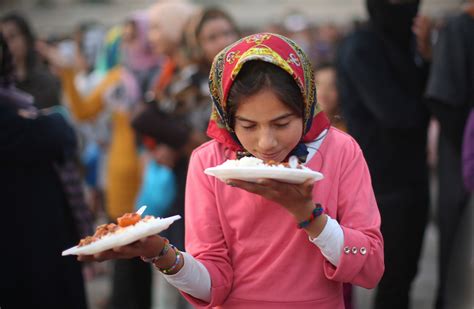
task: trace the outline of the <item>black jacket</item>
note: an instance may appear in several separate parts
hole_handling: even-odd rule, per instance
[[[359,143],[363,151],[371,173],[375,193],[391,192],[394,188],[407,187],[427,181],[426,149],[426,139],[429,114],[422,98],[427,74],[426,66],[416,63],[414,52],[400,47],[369,26],[352,32],[341,44],[337,61],[338,87],[343,115],[347,123],[348,131]]]
[[[74,146],[76,142],[73,130],[59,114],[39,117],[35,119],[27,119],[19,116],[16,110],[0,102],[0,190],[2,213],[1,235],[2,251],[0,294],[0,307],[5,308],[32,308],[33,304],[42,308],[86,308],[86,301],[80,263],[73,257],[62,257],[60,252],[78,243],[79,237],[60,180],[53,164],[63,159],[66,150]]]

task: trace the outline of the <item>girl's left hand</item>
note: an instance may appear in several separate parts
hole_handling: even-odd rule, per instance
[[[312,192],[314,185],[314,180],[310,179],[301,184],[294,184],[286,183],[270,179],[259,179],[256,183],[233,179],[229,179],[226,183],[231,186],[236,187],[261,196],[265,198],[281,205],[285,208],[299,221],[307,219],[309,215],[314,209],[314,204],[312,198]]]
[[[148,237],[141,239],[130,244],[119,247],[117,247],[92,255],[80,255],[77,257],[78,261],[87,262],[101,262],[109,260],[120,259],[130,259],[136,257],[143,256],[148,257],[155,256],[157,252],[159,252],[163,246],[164,241],[159,235],[153,235]]]

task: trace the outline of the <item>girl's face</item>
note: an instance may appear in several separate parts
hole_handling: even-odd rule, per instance
[[[201,29],[198,39],[200,45],[204,55],[204,58],[211,64],[216,55],[224,48],[237,40],[238,38],[237,34],[231,23],[227,19],[223,18],[216,18],[206,21]]]
[[[282,162],[295,147],[299,142],[302,136],[303,128],[303,122],[301,117],[296,114],[286,105],[269,89],[265,89],[252,96],[246,98],[239,102],[235,115],[235,123],[234,130],[240,142],[244,148],[254,156],[265,161],[272,160],[278,162]]]
[[[1,25],[1,31],[4,37],[15,63],[19,62],[26,58],[27,52],[27,44],[25,39],[15,24],[11,22],[6,22]]]

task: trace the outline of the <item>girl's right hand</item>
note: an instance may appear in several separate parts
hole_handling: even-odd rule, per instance
[[[124,259],[128,259],[141,256],[146,257],[153,257],[157,255],[161,251],[165,244],[164,238],[158,235],[154,235],[139,240],[131,244],[111,249],[92,255],[80,255],[77,257],[78,261],[87,262],[102,262],[107,260]]]

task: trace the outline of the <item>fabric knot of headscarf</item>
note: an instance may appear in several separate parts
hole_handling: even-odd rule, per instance
[[[258,33],[244,38],[222,50],[214,59],[210,74],[209,84],[213,105],[213,110],[207,132],[208,136],[216,140],[232,150],[241,152],[243,149],[230,125],[227,104],[229,92],[235,79],[246,62],[256,60],[271,63],[281,68],[293,77],[301,92],[304,100],[303,125],[303,133],[300,142],[290,154],[298,156],[304,163],[307,153],[305,143],[315,140],[322,131],[329,126],[329,121],[317,103],[313,68],[305,53],[291,40],[283,36],[271,33]]]

